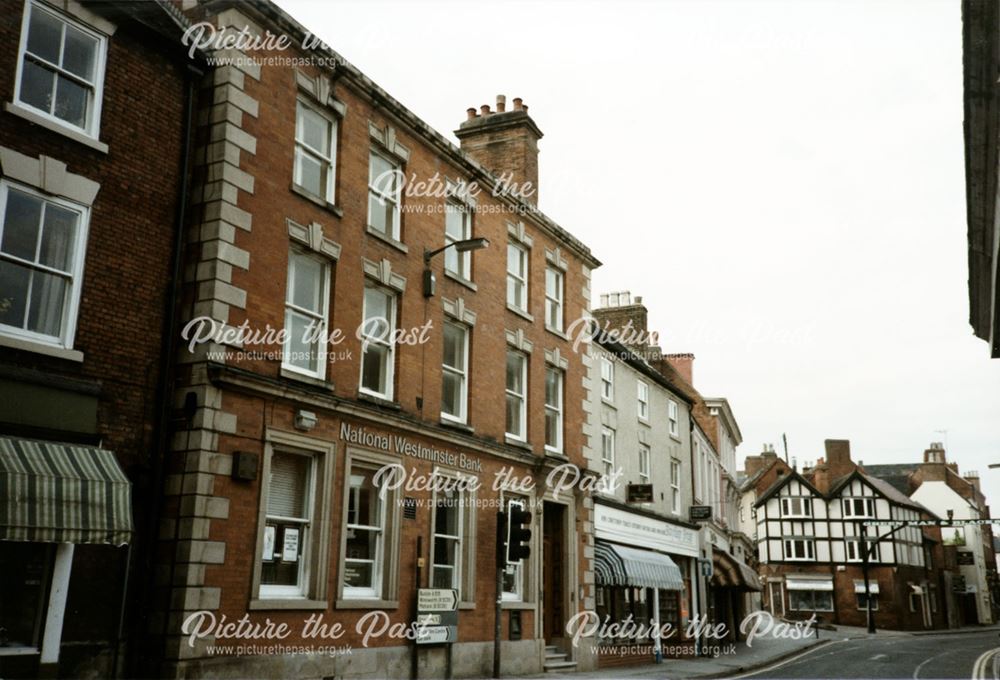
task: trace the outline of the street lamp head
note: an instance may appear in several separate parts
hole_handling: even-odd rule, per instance
[[[480,236],[479,238],[475,238],[458,241],[453,244],[455,248],[458,252],[467,252],[487,248],[490,244],[489,240]]]

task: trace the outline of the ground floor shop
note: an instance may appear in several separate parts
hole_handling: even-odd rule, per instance
[[[132,524],[130,483],[121,470],[113,453],[94,447],[0,435],[0,678],[22,678],[113,674],[123,653],[123,617]]]
[[[869,569],[867,582],[861,567],[834,565],[832,570],[799,571],[768,569],[764,581],[764,606],[772,615],[792,619],[806,619],[815,615],[818,622],[852,626],[867,626],[869,607],[877,628],[900,630],[921,630],[947,627],[940,589],[927,570],[913,567],[895,567],[883,565]]]
[[[698,532],[696,528],[667,520],[651,513],[635,512],[626,506],[598,500],[595,506],[595,548],[594,571],[597,590],[595,613],[602,624],[594,649],[599,667],[653,663],[666,658],[694,655],[694,640],[687,635],[688,623],[699,613],[694,589],[698,548]]]

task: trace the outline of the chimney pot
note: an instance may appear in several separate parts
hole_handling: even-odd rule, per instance
[[[521,98],[518,97],[513,99],[514,111],[518,111],[522,110],[523,106],[523,102]]]
[[[481,105],[480,109],[481,111],[481,115],[486,116],[490,115],[491,113],[490,106],[487,104],[483,104],[485,105]]]
[[[467,110],[468,119],[471,120],[475,118],[476,118],[477,113],[475,108],[470,107]]]
[[[522,109],[526,114],[528,111],[528,107],[527,105],[523,105],[522,108]]]
[[[496,109],[499,114],[505,112],[506,97],[503,95],[497,95],[496,102]]]

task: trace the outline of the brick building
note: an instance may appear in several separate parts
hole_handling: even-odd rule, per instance
[[[0,281],[0,673],[3,677],[62,676],[109,676],[139,632],[149,569],[150,527],[163,422],[164,337],[168,337],[175,256],[179,248],[187,98],[190,66],[198,66],[179,47],[185,19],[166,5],[4,0],[0,5]]]
[[[158,617],[150,633],[167,655],[167,676],[261,675],[327,677],[435,675],[489,674],[494,632],[496,510],[517,503],[533,511],[532,555],[502,574],[503,672],[540,672],[547,658],[586,666],[588,656],[564,640],[565,623],[595,599],[588,535],[593,506],[578,490],[554,495],[543,484],[551,469],[568,462],[583,468],[584,360],[574,349],[573,322],[588,310],[590,271],[599,264],[588,249],[537,209],[537,142],[542,134],[520,99],[468,111],[456,147],[335,53],[320,44],[303,50],[307,31],[272,3],[184,2],[190,20],[258,36],[287,35],[291,45],[264,47],[210,73],[202,87],[195,175],[197,204],[188,232],[182,317],[200,328],[295,330],[280,341],[224,332],[179,350],[171,462],[159,552]],[[293,632],[282,645],[334,644],[303,634],[303,623],[312,616],[346,629],[335,644],[352,646],[350,654],[210,654],[209,645],[240,643],[211,635],[191,639],[183,625],[196,612],[259,624],[287,624]],[[376,619],[409,628],[418,587],[455,588],[459,595],[457,638],[449,649],[385,635],[366,641],[357,628]],[[380,495],[379,470],[401,470],[450,488],[394,487]],[[495,480],[503,472],[534,481],[534,489],[496,489]],[[308,338],[299,331],[310,324],[331,332],[331,338]],[[420,191],[419,184],[438,184],[440,191]]]
[[[938,519],[932,512],[882,480],[866,473],[862,465],[852,462],[847,440],[826,440],[826,457],[799,472],[777,457],[773,450],[745,458],[747,480],[744,493],[751,497],[761,573],[765,582],[764,607],[779,617],[806,618],[814,614],[823,621],[863,627],[867,621],[861,536],[881,537],[869,563],[868,573],[876,626],[904,630],[946,627],[944,608],[940,606],[939,577],[943,565],[938,530],[907,527],[887,536],[887,526],[862,528],[860,521]]]

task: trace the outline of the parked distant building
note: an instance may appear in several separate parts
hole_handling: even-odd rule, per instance
[[[864,466],[866,473],[883,479],[943,519],[969,520],[988,519],[990,515],[977,473],[972,471],[960,476],[957,463],[947,461],[944,447],[941,442],[933,442],[923,454],[923,462],[919,464],[892,464]],[[958,625],[992,623],[997,620],[997,563],[993,548],[994,540],[991,525],[941,527],[942,544],[953,552],[961,578],[951,587],[945,589],[949,618]]]
[[[966,193],[970,320],[975,335],[989,343],[992,358],[1000,358],[1000,223],[995,212],[998,201],[997,137],[1000,132],[1000,98],[998,92],[997,74],[1000,69],[999,55],[1000,5],[992,0],[964,0],[962,4],[963,26],[964,106],[965,121],[964,130],[966,170]]]
[[[170,323],[182,230],[189,99],[192,61],[180,41],[187,22],[169,3],[115,3],[1,0],[0,11],[0,259],[0,674],[3,678],[146,675],[137,669],[122,671],[128,650],[141,657],[156,524],[153,520],[167,424],[164,419],[169,358],[164,340],[176,334]]]
[[[764,606],[777,617],[806,618],[814,614],[828,622],[859,626],[866,625],[867,617],[861,537],[881,537],[871,555],[868,577],[877,627],[912,630],[945,626],[933,556],[934,532],[908,526],[889,535],[887,527],[862,527],[862,520],[914,520],[936,517],[932,512],[882,480],[868,474],[851,459],[849,441],[826,440],[826,457],[800,473],[782,460],[770,449],[746,459],[746,494],[753,507],[743,506],[755,515],[760,570],[765,579]]]
[[[701,547],[698,527],[687,520],[691,503],[690,398],[650,365],[643,356],[614,341],[603,339],[598,335],[590,350],[589,422],[587,455],[591,469],[618,483],[598,492],[594,499],[595,575],[597,589],[596,612],[602,621],[620,622],[629,617],[646,625],[652,620],[657,628],[668,623],[676,630],[683,630],[690,618],[699,615],[698,564]],[[648,649],[656,643],[652,640],[599,640],[599,667],[653,661]],[[681,639],[676,636],[661,643],[676,648]],[[593,311],[599,321],[606,307]]]

